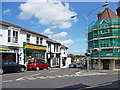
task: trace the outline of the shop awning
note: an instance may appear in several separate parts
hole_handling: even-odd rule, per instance
[[[0,48],[0,50],[11,50],[8,48]]]

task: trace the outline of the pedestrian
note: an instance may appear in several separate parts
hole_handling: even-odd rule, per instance
[[[85,62],[83,60],[82,65],[82,70],[85,70]]]

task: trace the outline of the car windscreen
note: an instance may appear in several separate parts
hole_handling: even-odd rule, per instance
[[[29,59],[28,64],[36,62],[34,60],[30,60]]]
[[[36,63],[45,63],[45,61],[43,60],[36,60]]]

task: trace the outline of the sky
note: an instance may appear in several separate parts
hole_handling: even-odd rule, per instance
[[[63,2],[55,0],[53,3],[54,0],[45,0],[41,2],[31,2],[31,0],[27,0],[26,2],[2,2],[2,20],[7,22],[12,23],[16,25],[24,27],[31,30],[45,35],[54,40],[56,40],[60,42],[68,47],[68,54],[73,53],[71,54],[80,55],[84,55],[85,51],[86,53],[87,45],[87,39],[86,20],[84,16],[82,15],[80,15],[74,18],[71,18],[71,16],[79,14],[83,14],[87,16],[89,12],[95,8],[105,4],[105,2]],[[102,7],[91,13],[92,14],[88,17],[88,21],[89,25],[92,21],[97,21],[97,13],[102,12],[105,8],[106,7]],[[112,11],[116,13],[116,9],[118,6],[118,2],[108,2],[109,5],[108,6]],[[38,1],[39,0],[34,0],[34,1]]]

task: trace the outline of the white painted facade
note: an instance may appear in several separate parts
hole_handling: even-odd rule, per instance
[[[19,62],[19,64],[23,64],[24,66],[24,62],[23,58],[24,60],[23,46],[23,42],[27,42],[27,34],[30,34],[30,42],[28,43],[36,45],[36,43],[37,37],[42,38],[43,38],[42,43],[41,45],[40,43],[40,39],[39,42],[38,46],[39,45],[45,46],[47,47],[46,41],[47,37],[46,35],[46,37],[38,35],[29,31],[29,33],[26,29],[26,32],[24,29],[24,32],[21,28],[17,28],[13,26],[12,27],[8,25],[9,26],[4,26],[4,24],[0,26],[0,48],[2,49],[11,48],[13,48],[8,51],[6,51],[0,50],[0,53],[3,53],[1,54],[2,56],[4,52],[5,53],[7,54],[7,53],[11,54],[9,53],[15,53],[16,55],[16,60],[15,62]],[[14,42],[13,31],[17,31],[18,33],[18,40],[17,40],[18,42],[16,43]],[[8,30],[10,30],[10,42],[8,42]],[[17,50],[19,51],[15,52],[15,48],[19,49]],[[45,62],[46,60],[46,52],[45,54]],[[19,55],[19,58],[17,58],[18,57]],[[18,60],[20,61],[17,61]]]
[[[0,24],[1,25],[0,28],[0,48],[6,49],[7,48],[10,50],[6,51],[0,51],[0,53],[14,53],[16,57],[15,62],[19,62],[19,64],[21,64],[25,65],[24,57],[23,46],[23,42],[27,42],[27,34],[31,35],[30,36],[30,38],[29,43],[35,45],[37,45],[46,46],[45,59],[45,61],[49,61],[47,60],[50,54],[51,55],[51,59],[50,57],[51,60],[50,63],[52,68],[55,65],[59,65],[60,68],[64,67],[63,66],[62,62],[63,57],[66,57],[67,58],[67,48],[62,46],[61,43],[58,42],[54,40],[52,40],[49,42],[46,41],[49,39],[48,37],[37,33],[29,30],[28,29],[24,30],[26,28],[19,27],[21,26],[11,25],[13,26],[9,25],[11,23],[4,22]],[[18,42],[17,43],[13,41],[15,41],[15,38],[13,36],[13,31],[18,33],[18,40],[17,40]],[[10,30],[10,42],[8,42],[8,30]],[[39,38],[39,42],[38,44],[36,43],[37,39],[38,36]],[[70,62],[68,60],[67,62],[68,58],[66,61],[66,63],[69,63],[65,65],[67,66]],[[42,38],[42,45],[40,42],[40,38]]]

